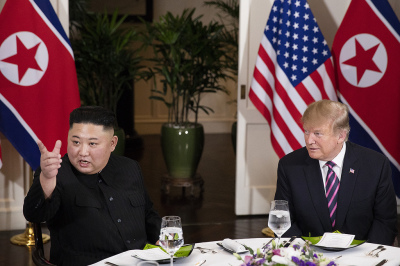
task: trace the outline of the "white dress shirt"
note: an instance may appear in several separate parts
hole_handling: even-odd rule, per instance
[[[332,160],[331,161],[335,163],[335,166],[333,168],[339,180],[339,182],[341,181],[341,177],[343,165],[344,158],[346,150],[346,144],[345,141],[341,150],[337,156]],[[325,161],[319,160],[320,168],[322,175],[322,176],[324,187],[325,190],[326,178],[328,170],[328,166],[326,164],[327,161]]]

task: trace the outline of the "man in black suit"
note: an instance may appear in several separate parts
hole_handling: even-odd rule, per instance
[[[52,241],[50,255],[50,262],[59,265],[71,265],[75,266],[92,264],[105,258],[130,249],[142,249],[148,241],[154,245],[158,240],[161,224],[160,216],[153,210],[153,205],[144,187],[143,178],[138,162],[132,160],[128,158],[112,154],[119,139],[114,135],[115,117],[113,113],[101,107],[88,106],[75,109],[70,113],[70,128],[68,134],[67,154],[61,158],[60,152],[61,141],[57,141],[53,150],[49,151],[39,139],[38,144],[41,153],[40,168],[35,172],[33,183],[24,201],[24,215],[28,221],[38,223],[46,221],[50,232]]]
[[[277,187],[275,200],[288,200],[292,225],[283,236],[321,236],[326,232],[340,231],[340,232],[355,235],[355,239],[388,245],[392,245],[397,234],[396,222],[397,218],[397,210],[396,199],[391,177],[391,167],[387,157],[377,152],[347,141],[350,130],[348,108],[345,104],[327,100],[311,103],[303,114],[302,121],[306,146],[285,156],[279,161]],[[326,165],[327,162],[332,162],[330,166]]]

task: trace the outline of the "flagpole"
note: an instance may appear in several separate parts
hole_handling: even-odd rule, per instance
[[[11,237],[10,241],[12,244],[24,246],[34,246],[35,244],[35,239],[33,225],[31,222],[27,222],[26,228],[24,233],[18,234],[14,236]],[[29,188],[32,184],[33,180],[33,171],[30,167],[29,176]],[[46,234],[42,234],[42,236],[43,244],[48,242],[50,240],[50,236]]]

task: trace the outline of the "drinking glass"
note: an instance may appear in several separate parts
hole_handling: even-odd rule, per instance
[[[175,253],[184,243],[182,228],[181,222],[181,218],[178,216],[166,216],[162,218],[160,235],[159,240],[160,238],[159,244],[171,255],[170,261],[170,265],[173,266],[173,257]]]
[[[290,228],[291,224],[288,202],[284,200],[276,200],[271,202],[271,208],[269,213],[268,224],[269,228],[278,236],[277,247],[279,247],[279,244],[281,236]]]

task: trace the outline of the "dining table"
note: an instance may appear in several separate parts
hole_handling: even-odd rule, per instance
[[[358,246],[338,251],[333,251],[320,248],[312,245],[311,248],[319,253],[323,253],[325,257],[329,258],[334,261],[336,265],[375,266],[400,266],[400,248],[366,242]],[[192,266],[199,265],[199,263],[205,261],[201,266],[208,266],[212,265],[217,266],[237,266],[243,263],[231,253],[219,245],[224,240],[196,243],[195,242],[193,250],[188,257],[180,258],[175,259],[173,265],[183,265]],[[131,266],[136,265],[143,260],[133,257],[134,250],[130,250],[110,257],[91,265],[92,266]],[[239,243],[249,247],[256,251],[258,247],[260,249],[272,238],[251,238],[247,239],[234,239]],[[296,238],[291,244],[297,244],[301,246],[305,244],[303,238]],[[239,254],[243,257],[251,254],[248,252]],[[169,261],[162,261],[166,264],[159,265],[169,265]],[[288,238],[283,238],[279,241],[288,241]]]

